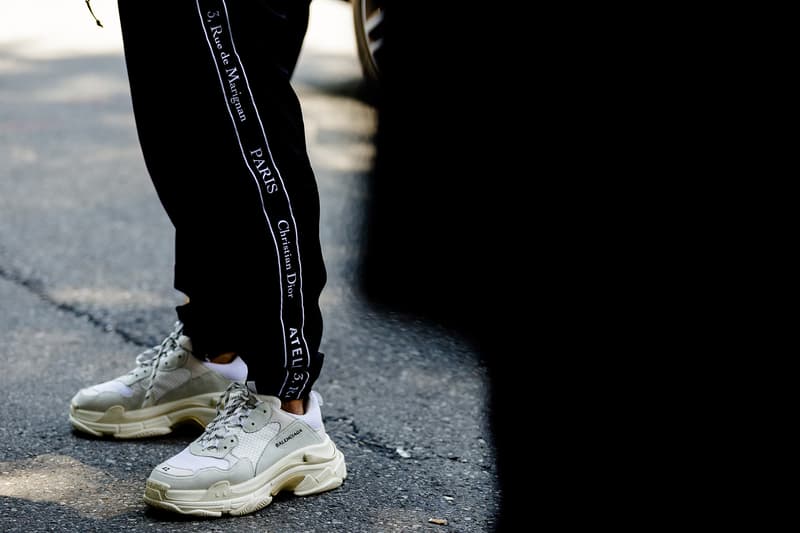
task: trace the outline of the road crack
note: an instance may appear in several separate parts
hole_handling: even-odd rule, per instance
[[[45,284],[41,281],[24,275],[17,270],[0,264],[0,278],[36,296],[45,303],[63,312],[84,320],[105,332],[115,334],[125,342],[140,347],[150,347],[149,343],[123,330],[117,328],[112,324],[91,312],[73,305],[57,300],[50,295],[45,288]],[[3,255],[0,249],[0,257]]]

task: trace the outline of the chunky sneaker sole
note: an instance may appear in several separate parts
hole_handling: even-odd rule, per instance
[[[341,486],[347,475],[344,457],[328,437],[323,443],[299,449],[279,461],[260,474],[249,480],[233,485],[226,481],[219,481],[207,489],[193,490],[172,489],[167,483],[149,479],[146,484],[144,500],[149,505],[185,515],[219,517],[225,514],[238,516],[258,511],[271,503],[274,496],[283,491],[290,491],[299,496],[311,495],[331,490]]]
[[[112,406],[103,412],[81,409],[72,404],[70,408],[69,421],[76,430],[99,437],[111,436],[120,439],[143,438],[170,434],[175,426],[188,422],[193,422],[203,428],[216,416],[216,405],[221,393],[212,392],[140,409],[127,410],[121,405]]]

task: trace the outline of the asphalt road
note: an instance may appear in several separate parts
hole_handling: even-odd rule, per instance
[[[149,510],[141,500],[144,481],[154,465],[181,450],[198,432],[188,427],[166,438],[121,442],[86,438],[72,432],[66,418],[69,399],[80,387],[105,380],[131,369],[135,355],[167,334],[182,296],[172,289],[173,231],[147,176],[136,136],[113,2],[93,2],[106,30],[95,28],[81,0],[5,0],[0,8],[0,411],[0,531],[251,531],[268,532],[491,531],[497,507],[496,468],[487,424],[487,375],[466,343],[435,325],[374,310],[358,295],[356,277],[368,171],[371,163],[376,114],[365,94],[352,40],[348,5],[332,0],[314,0],[309,36],[294,80],[305,114],[310,155],[321,190],[323,247],[330,281],[323,295],[325,367],[318,383],[327,429],[347,457],[349,477],[339,490],[310,498],[279,497],[266,509],[245,517],[194,521]],[[202,172],[203,154],[185,153],[187,172]],[[165,88],[165,96],[178,98],[178,92]],[[432,524],[431,518],[447,520],[447,525]]]

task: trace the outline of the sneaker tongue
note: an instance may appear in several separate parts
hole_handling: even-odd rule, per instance
[[[246,384],[247,388],[253,393],[256,394],[259,394],[258,393],[255,382],[253,381],[247,381]]]
[[[178,339],[178,345],[187,351],[191,352],[192,350],[192,343],[190,338],[184,335],[181,335]]]

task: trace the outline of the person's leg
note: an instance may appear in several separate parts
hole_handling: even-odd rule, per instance
[[[191,299],[177,310],[198,357],[211,357],[231,351],[242,355],[260,392],[289,400],[306,398],[321,368],[322,358],[318,351],[323,327],[317,299],[326,280],[319,239],[319,200],[313,173],[307,157],[299,102],[289,82],[306,29],[309,2],[303,0],[166,2],[157,6],[130,0],[120,0],[119,4],[134,111],[144,156],[158,194],[176,229],[175,286]]]
[[[307,0],[207,0],[162,2],[155,7],[139,0],[119,0],[119,6],[134,109],[145,160],[160,197],[176,229],[176,261],[175,286],[191,299],[178,310],[197,357],[215,357],[238,353],[246,360],[257,390],[235,381],[220,399],[218,415],[187,449],[157,466],[148,477],[144,498],[148,504],[176,512],[201,516],[240,515],[261,509],[282,489],[304,496],[340,487],[346,475],[344,458],[326,433],[320,412],[321,398],[311,390],[323,360],[318,351],[323,327],[317,300],[326,280],[319,239],[319,199],[313,173],[307,157],[300,106],[289,82],[307,23]]]

